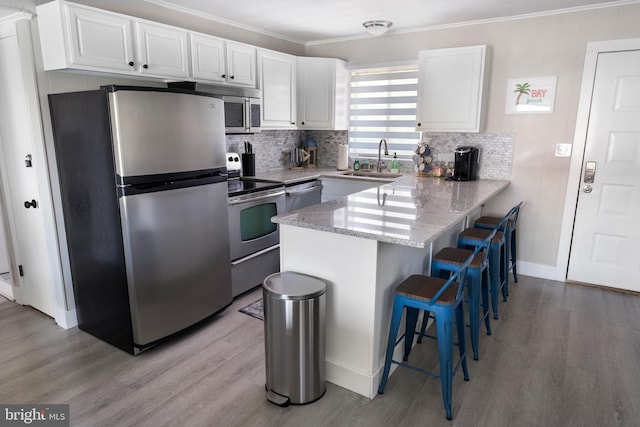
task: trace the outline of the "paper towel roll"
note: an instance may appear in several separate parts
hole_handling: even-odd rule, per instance
[[[337,147],[339,147],[338,152],[338,164],[337,169],[340,170],[348,170],[349,167],[348,162],[348,145],[344,144],[341,144]]]

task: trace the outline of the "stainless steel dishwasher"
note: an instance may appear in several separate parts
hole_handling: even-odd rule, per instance
[[[321,203],[321,195],[322,185],[320,180],[315,180],[314,180],[290,184],[286,186],[286,212]]]

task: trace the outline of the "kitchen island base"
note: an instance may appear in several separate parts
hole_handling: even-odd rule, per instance
[[[488,180],[457,182],[438,179],[404,176],[393,182],[366,189],[356,193],[272,218],[280,227],[280,257],[281,271],[292,271],[315,276],[327,281],[326,306],[326,380],[369,398],[375,397],[382,374],[395,288],[411,274],[428,274],[432,254],[445,247],[457,247],[457,235],[481,214],[482,205],[508,186],[508,181]]]
[[[392,244],[375,240],[286,225],[280,225],[281,251],[281,271],[293,271],[307,274],[321,278],[327,282],[326,349],[326,380],[369,398],[375,398],[382,373],[394,291],[397,286],[411,274],[429,271],[432,250],[452,245],[458,233],[467,223],[463,220],[424,249]],[[396,356],[401,357],[401,345]]]

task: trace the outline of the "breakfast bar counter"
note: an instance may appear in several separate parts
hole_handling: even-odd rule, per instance
[[[375,397],[382,372],[394,290],[408,275],[430,271],[431,254],[446,246],[455,246],[458,233],[480,215],[482,205],[508,186],[509,182],[504,180],[481,180],[466,182],[447,181],[441,178],[404,176],[393,181],[341,198],[274,217],[272,221],[280,225],[280,251],[281,271],[296,271],[321,278],[327,282],[326,305],[326,380],[370,398]]]

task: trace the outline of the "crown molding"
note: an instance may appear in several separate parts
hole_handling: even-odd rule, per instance
[[[196,16],[216,22],[231,26],[256,33],[305,46],[305,41],[300,40],[277,33],[270,32],[263,29],[247,25],[234,21],[226,19],[210,14],[195,10],[190,8],[179,6],[163,0],[142,0],[142,1],[160,6],[169,9],[187,14]]]
[[[0,6],[0,24],[4,24],[13,22],[21,20],[28,20],[32,19],[33,15],[29,13],[22,10],[4,7]]]
[[[142,0],[142,1],[180,12],[196,16],[245,30],[305,46],[311,46],[374,38],[378,39],[395,35],[432,31],[470,26],[538,18],[564,14],[581,12],[629,5],[640,4],[640,0],[622,0],[599,4],[575,7],[503,17],[469,21],[439,25],[419,27],[402,30],[391,30],[380,37],[365,33],[359,35],[317,40],[307,42],[280,34],[219,17],[192,9],[176,5],[164,0]]]
[[[381,38],[396,35],[432,31],[470,26],[504,22],[537,18],[572,13],[629,5],[640,4],[640,0],[619,0],[621,1],[608,2],[610,3],[559,9],[551,11],[540,12],[479,20],[431,26],[419,27],[401,30],[393,30],[381,36],[374,36],[369,34],[306,42],[304,46],[310,46],[333,43],[374,38]]]

